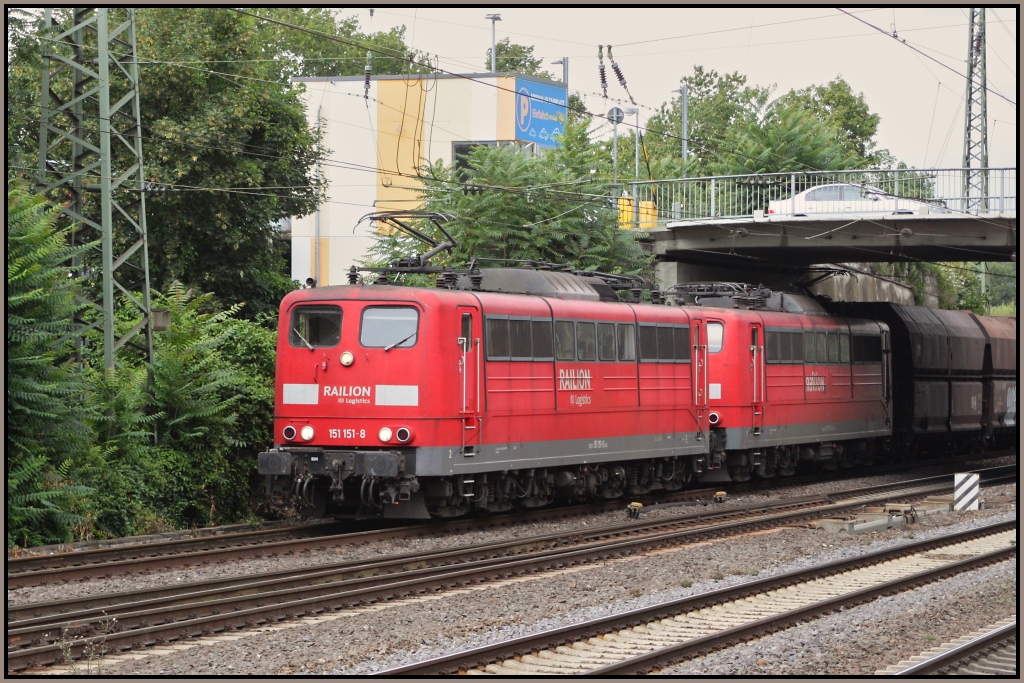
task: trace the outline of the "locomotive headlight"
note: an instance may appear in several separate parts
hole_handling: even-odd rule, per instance
[[[344,351],[340,357],[340,361],[343,366],[347,367],[352,365],[354,361],[354,354],[349,351]]]
[[[380,441],[387,443],[392,439],[393,434],[391,429],[387,427],[384,427],[379,430],[378,434]]]
[[[289,441],[293,440],[296,436],[296,430],[293,426],[289,425],[283,428],[283,435],[285,439]]]
[[[301,428],[300,433],[301,438],[305,441],[311,441],[314,437],[314,431],[313,427],[309,425],[306,425]]]

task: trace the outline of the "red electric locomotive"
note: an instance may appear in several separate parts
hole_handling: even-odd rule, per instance
[[[684,306],[704,306],[709,335],[706,375],[710,421],[713,427],[711,462],[725,464],[729,479],[743,482],[752,476],[765,477],[792,473],[800,462],[813,462],[824,470],[869,463],[882,451],[891,432],[890,343],[888,326],[872,320],[832,317],[810,296],[775,292],[729,283],[687,285],[674,287]]]
[[[428,215],[449,240],[439,244],[401,221],[412,213],[375,215],[432,245],[431,252],[378,269],[375,284],[360,284],[354,267],[348,285],[299,290],[281,303],[275,405],[275,447],[259,456],[259,472],[267,476],[268,494],[297,502],[304,516],[329,514],[421,518],[544,506],[556,500],[600,499],[682,488],[691,481],[742,480],[792,474],[802,464],[828,470],[870,462],[883,453],[909,452],[920,443],[978,447],[1005,444],[1016,436],[1016,323],[965,313],[881,304],[843,304],[825,309],[812,297],[730,284],[696,284],[673,287],[677,305],[640,304],[636,279],[570,271],[560,267],[450,270],[427,266],[427,258],[454,243],[434,214]],[[436,273],[437,288],[399,286],[388,280],[388,274]],[[633,289],[633,302],[621,302],[616,290]]]
[[[696,348],[707,343],[700,310],[622,302],[600,281],[567,273],[518,269],[480,270],[478,289],[428,289],[383,285],[357,285],[307,289],[288,294],[281,306],[275,420],[276,449],[260,455],[259,471],[269,476],[270,488],[303,501],[307,514],[320,515],[328,508],[395,517],[456,516],[473,509],[496,511],[549,504],[553,499],[607,498],[659,489],[681,489],[692,475],[703,473],[708,450],[705,381]]]

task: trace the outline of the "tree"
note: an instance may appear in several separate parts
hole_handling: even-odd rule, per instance
[[[314,177],[315,164],[323,153],[316,130],[309,128],[297,89],[290,88],[260,42],[266,31],[257,19],[218,8],[139,8],[139,57],[145,66],[141,78],[147,178],[173,189],[153,197],[146,205],[152,253],[164,256],[150,261],[152,286],[160,289],[176,279],[215,294],[226,304],[245,302],[248,316],[275,310],[280,298],[293,287],[286,265],[275,260],[272,238],[275,224],[285,217],[310,213],[323,195]]]
[[[513,147],[477,147],[472,151],[462,181],[456,179],[455,169],[438,164],[422,169],[425,187],[422,194],[426,210],[447,213],[457,218],[451,228],[459,246],[448,258],[436,258],[434,263],[465,267],[470,258],[493,259],[499,262],[523,260],[573,264],[578,269],[637,274],[648,268],[649,260],[632,231],[618,229],[616,211],[606,194],[610,170],[598,147],[591,144],[586,132],[590,121],[567,122],[560,146],[539,157],[529,156]],[[419,250],[421,246],[396,233],[380,241],[374,252],[385,263]],[[479,193],[469,190],[474,187],[482,188]]]
[[[7,192],[7,374],[5,454],[7,481],[7,546],[69,541],[73,525],[83,520],[75,509],[90,490],[74,481],[70,474],[70,463],[88,449],[90,443],[88,386],[77,372],[66,337],[71,330],[71,316],[85,308],[76,302],[77,281],[68,277],[64,263],[89,247],[68,248],[68,232],[54,230],[57,209],[47,208],[44,198],[31,195],[17,182]]]
[[[543,58],[533,57],[534,47],[511,43],[508,37],[497,42],[495,46],[496,60],[496,73],[511,72],[543,77],[554,81],[554,76],[542,69]],[[487,48],[485,56],[485,69],[490,70],[491,66],[491,49]]]
[[[879,155],[887,150],[875,151],[874,137],[877,132],[880,119],[878,115],[870,111],[862,93],[854,95],[851,87],[840,75],[826,85],[818,85],[798,90],[792,90],[780,99],[782,104],[798,106],[823,121],[839,133],[845,148],[865,165],[872,164],[879,161]]]
[[[722,153],[728,150],[725,137],[733,127],[751,119],[767,102],[774,87],[747,86],[747,77],[735,72],[724,75],[696,64],[692,76],[683,77],[679,83],[688,87],[688,149],[689,163],[686,174],[691,177],[707,175],[710,164]],[[679,162],[681,155],[681,98],[676,96],[664,104],[647,123],[646,145],[651,158],[670,159]],[[681,168],[677,166],[671,173],[670,177],[679,177]]]
[[[256,15],[282,22],[290,27],[268,22],[261,23],[261,40],[269,54],[279,55],[277,62],[284,78],[301,77],[363,75],[368,51],[372,52],[370,63],[373,74],[425,73],[429,71],[428,55],[409,48],[404,41],[405,27],[396,27],[389,31],[367,34],[362,32],[355,17],[343,18],[332,8],[262,7],[253,11]],[[297,26],[308,31],[294,29],[289,26]]]
[[[998,307],[1004,307],[1008,310],[1016,310],[1017,294],[1017,263],[1013,262],[991,262],[986,264],[988,270],[987,285],[989,299],[994,309]]]

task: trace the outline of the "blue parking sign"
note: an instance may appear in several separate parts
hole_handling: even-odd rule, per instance
[[[555,138],[562,134],[563,122],[567,112],[567,90],[565,86],[539,83],[532,81],[516,78],[516,139],[535,143],[542,147],[553,148],[560,145]]]

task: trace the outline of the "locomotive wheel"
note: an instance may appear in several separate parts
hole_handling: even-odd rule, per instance
[[[298,508],[300,515],[304,518],[322,518],[326,512],[327,502],[327,496],[324,490],[318,488],[314,488],[312,494],[312,502],[308,503],[300,500]]]

